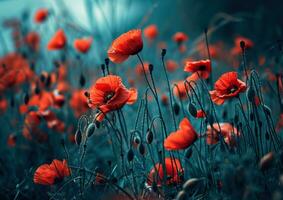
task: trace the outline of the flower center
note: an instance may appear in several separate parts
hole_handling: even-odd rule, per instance
[[[111,92],[107,93],[104,99],[105,102],[107,102],[113,97],[115,93],[114,92]]]
[[[205,71],[206,70],[206,66],[205,65],[201,65],[200,67],[199,65],[199,71]]]
[[[229,94],[231,94],[237,91],[238,89],[238,87],[236,86],[234,86],[229,89]]]

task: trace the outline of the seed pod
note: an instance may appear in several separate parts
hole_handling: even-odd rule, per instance
[[[247,90],[246,95],[247,95],[247,99],[251,102],[254,102],[255,94],[255,90],[251,87],[250,86]]]
[[[240,41],[240,46],[242,50],[245,49],[245,43],[242,39],[242,41]]]
[[[197,117],[197,110],[193,102],[191,102],[190,104],[189,102],[188,108],[189,112],[193,117]]]
[[[263,109],[266,114],[270,116],[272,111],[271,110],[267,105],[263,105]]]
[[[153,133],[150,129],[148,132],[147,130],[146,136],[146,140],[148,144],[151,144],[153,140]]]
[[[79,83],[81,87],[85,87],[84,86],[86,82],[85,78],[83,74],[80,75]]]
[[[96,125],[94,123],[90,123],[87,128],[86,132],[88,137],[92,136],[96,128]]]
[[[183,191],[180,191],[177,195],[176,200],[186,200],[187,199],[185,191],[181,190]]]
[[[151,64],[149,64],[148,68],[150,73],[152,73],[152,72],[154,68],[155,67]]]
[[[80,130],[78,129],[76,132],[75,137],[75,141],[77,145],[81,145],[80,144],[82,140],[82,134]]]
[[[138,148],[140,154],[144,156],[146,152],[145,145],[144,147],[143,143],[141,143]]]
[[[178,115],[180,111],[180,106],[176,103],[174,103],[173,108],[175,114]]]
[[[183,190],[187,192],[191,191],[197,184],[199,181],[199,179],[197,178],[192,178],[188,180],[183,184]]]
[[[162,55],[163,58],[166,54],[167,50],[166,49],[162,49],[161,55]]]
[[[134,138],[134,142],[136,145],[140,144],[140,137],[139,136],[135,136]]]
[[[131,162],[134,158],[134,153],[132,149],[129,149],[129,150],[127,154],[127,158],[128,162]]]
[[[268,153],[262,157],[259,163],[259,168],[262,170],[266,170],[271,167],[272,163],[274,159],[274,155],[273,152],[270,152]]]
[[[187,149],[187,150],[185,154],[185,157],[188,159],[191,157],[193,152],[192,153],[192,148],[191,148]]]

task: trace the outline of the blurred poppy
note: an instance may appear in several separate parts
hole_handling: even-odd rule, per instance
[[[187,97],[187,95],[184,81],[179,81],[175,83],[173,91],[173,94],[177,97],[181,99],[186,99]]]
[[[237,72],[226,72],[228,73],[224,73],[215,83],[214,88],[216,90],[210,91],[210,94],[213,102],[219,105],[223,104],[225,101],[226,100],[231,98],[236,97],[240,94],[239,93],[243,92],[247,89],[246,84],[242,81],[238,79],[238,77]]]
[[[0,98],[0,114],[2,114],[6,112],[8,105],[8,103],[6,99],[1,97]]]
[[[162,104],[166,106],[167,104],[168,106],[168,101],[169,103],[168,98],[166,94],[162,94],[161,99]]]
[[[34,183],[44,185],[52,185],[62,181],[64,178],[70,176],[70,170],[69,168],[66,160],[61,161],[56,159],[54,159],[51,164],[44,164],[38,167],[35,172],[34,174],[34,178],[33,179]]]
[[[89,95],[88,105],[92,108],[98,109],[102,112],[98,114],[97,119],[99,121],[103,120],[105,114],[111,111],[119,109],[125,105],[126,104],[133,104],[137,99],[137,90],[133,88],[129,89],[129,90],[124,86],[120,77],[115,75],[108,75],[108,76],[100,78],[96,81],[94,85],[90,88]]]
[[[33,50],[34,51],[38,51],[40,46],[40,37],[38,33],[33,31],[34,32],[30,32],[26,35],[25,40],[25,41],[29,48]]]
[[[48,16],[49,12],[48,13],[48,9],[42,8],[40,9],[38,9],[35,14],[34,19],[35,22],[37,23],[41,23],[45,21]]]
[[[185,72],[189,72],[193,73],[193,76],[196,76],[196,80],[199,76],[200,77],[204,79],[206,79],[210,76],[211,70],[211,61],[209,60],[201,60],[197,61],[188,61],[185,66],[184,69]]]
[[[88,106],[87,101],[85,97],[84,92],[83,90],[76,90],[72,92],[72,96],[69,102],[70,105],[73,110],[76,117],[78,117],[87,111],[89,107]]]
[[[123,34],[114,40],[112,44],[108,50],[108,56],[111,61],[115,63],[121,63],[126,60],[129,56],[137,54],[142,50],[143,46],[142,36],[140,28],[135,30],[131,30]]]
[[[183,181],[182,178],[184,171],[179,160],[175,158],[165,158],[165,166],[167,178],[166,183],[167,185],[174,184],[178,184],[182,182]],[[161,163],[157,163],[151,170],[148,176],[147,183],[147,184],[151,186],[153,183],[153,182],[157,184],[157,186],[161,186],[164,174],[163,168]]]
[[[165,139],[164,143],[164,147],[168,150],[179,150],[188,148],[191,145],[197,140],[198,136],[196,132],[187,118],[185,118],[180,122],[179,127],[179,128],[177,131],[173,132]]]
[[[147,26],[144,30],[143,32],[145,37],[149,40],[153,40],[157,37],[158,33],[158,30],[156,25],[152,24],[152,25]]]
[[[184,33],[182,32],[178,32],[174,34],[172,39],[178,44],[180,45],[181,44],[184,42],[186,42],[188,40],[188,36]]]
[[[166,63],[166,68],[169,72],[173,72],[178,68],[178,64],[173,60],[167,60]]]
[[[7,145],[10,147],[15,147],[16,145],[16,135],[12,134],[11,133],[8,137],[7,141]]]
[[[52,37],[49,41],[47,47],[47,49],[51,51],[54,50],[60,50],[64,48],[67,42],[67,39],[63,30],[61,29],[59,29]]]
[[[208,125],[206,133],[207,136],[206,139],[207,144],[211,145],[214,144],[218,143],[219,139],[219,135],[217,134],[221,134],[223,136],[225,143],[232,147],[236,145],[236,137],[238,137],[240,136],[240,132],[234,127],[229,123],[220,123],[220,130],[217,123],[214,123],[213,126],[213,130],[212,127],[209,125]],[[220,131],[221,129],[221,133]]]
[[[83,53],[87,53],[89,50],[91,46],[92,42],[92,38],[82,38],[80,39],[75,39],[73,45],[75,49],[79,52]]]
[[[242,51],[241,47],[240,46],[240,42],[243,41],[245,42],[245,49],[249,49],[253,47],[254,45],[253,41],[245,37],[239,36],[235,38],[234,41],[234,46],[235,44],[234,48],[231,49],[231,54],[233,55],[237,55],[241,53]]]
[[[136,74],[139,75],[143,75],[143,69],[142,64],[139,63],[139,65],[138,63],[135,69]],[[149,73],[149,63],[147,62],[142,63],[144,64],[144,67],[145,73]]]

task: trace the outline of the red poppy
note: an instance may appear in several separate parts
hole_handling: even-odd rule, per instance
[[[30,32],[26,35],[25,40],[26,44],[34,51],[38,51],[39,49],[40,41],[40,37],[38,33],[36,32]]]
[[[8,137],[7,144],[9,147],[15,147],[16,145],[16,135],[12,134],[11,133]]]
[[[196,132],[187,118],[185,118],[180,122],[179,127],[179,128],[177,131],[173,132],[165,139],[164,143],[164,147],[168,150],[179,150],[188,148],[191,145],[197,140],[198,136]]]
[[[139,65],[138,63],[135,69],[136,74],[139,75],[143,75],[143,71],[142,64],[139,63]],[[148,62],[144,62],[144,67],[145,73],[149,73],[149,63]]]
[[[34,179],[34,183],[44,185],[52,185],[57,183],[61,181],[66,177],[70,176],[70,170],[69,168],[66,160],[61,161],[56,159],[54,160],[53,160],[51,164],[44,164],[38,167],[35,171],[33,181]]]
[[[137,30],[131,30],[123,34],[114,40],[112,44],[108,50],[108,55],[110,60],[115,63],[121,63],[127,59],[130,55],[134,55],[139,53],[141,51],[143,47],[142,34],[140,29],[135,29]]]
[[[162,104],[166,106],[166,104],[167,106],[169,101],[167,95],[166,94],[162,94],[161,99]]]
[[[50,40],[47,46],[47,49],[50,50],[59,50],[64,48],[67,42],[67,39],[65,34],[63,30],[61,29],[59,29],[53,36]]]
[[[84,113],[88,110],[88,106],[87,101],[85,97],[84,92],[83,90],[77,90],[72,92],[72,96],[69,103],[74,112],[75,116],[78,117]]]
[[[200,109],[201,110],[197,110],[197,113],[196,118],[204,118],[206,116],[204,111]]]
[[[207,136],[206,139],[207,144],[211,145],[214,144],[218,143],[219,139],[219,137],[218,132],[219,133],[223,136],[225,143],[229,145],[230,146],[235,146],[236,144],[236,138],[234,137],[238,137],[240,136],[240,132],[234,127],[229,123],[220,123],[219,126],[220,124],[221,133],[220,131],[217,123],[214,123],[213,126],[213,130],[210,125],[208,125],[206,133]]]
[[[102,112],[98,114],[98,116],[97,120],[101,121],[104,117],[104,113],[105,114],[111,111],[119,109],[125,105],[126,104],[133,104],[137,99],[137,90],[133,88],[129,89],[128,89],[124,86],[120,77],[115,75],[109,75],[105,77],[103,77],[98,79],[94,85],[90,88],[89,95],[89,99],[88,101],[89,107],[98,109]]]
[[[92,42],[92,38],[83,38],[81,39],[75,39],[73,45],[75,49],[79,52],[83,53],[87,53],[89,50],[91,46]]]
[[[144,30],[143,32],[145,37],[149,40],[152,40],[156,38],[158,34],[158,30],[156,25],[152,24],[152,25],[147,26]]]
[[[39,9],[36,11],[34,18],[34,21],[37,23],[41,23],[45,21],[48,16],[49,13],[47,9],[43,8]]]
[[[6,99],[1,97],[0,98],[0,114],[2,114],[6,112],[8,105],[8,103]]]
[[[176,85],[174,86],[173,93],[175,96],[181,99],[186,99],[187,97],[187,95],[184,81],[177,81],[179,82],[175,83]]]
[[[167,178],[166,183],[167,185],[172,184],[178,184],[182,182],[182,178],[184,171],[179,160],[177,159],[169,158],[165,158],[165,166]],[[157,163],[151,170],[148,176],[147,184],[151,186],[154,181],[159,187],[160,185],[161,187],[164,174],[162,165],[161,163]]]
[[[239,95],[239,93],[243,92],[247,89],[246,84],[242,81],[238,79],[238,77],[237,72],[228,72],[224,74],[215,82],[214,89],[216,90],[210,91],[210,94],[213,102],[219,105],[223,104],[225,101],[226,100],[235,97]]]
[[[245,49],[249,49],[253,47],[254,45],[253,41],[247,38],[240,36],[238,37],[236,37],[234,41],[234,45],[235,45],[233,49],[232,47],[231,54],[233,55],[237,55],[241,53],[242,51],[241,47],[240,46],[240,42],[243,41],[245,42]]]
[[[167,60],[166,63],[166,68],[169,72],[173,72],[178,68],[178,64],[173,60]]]
[[[197,77],[195,78],[202,77],[200,78],[206,79],[208,78],[211,72],[211,61],[209,60],[200,60],[198,61],[188,61],[185,66],[184,69],[185,72],[190,72],[194,74],[192,75]]]
[[[184,33],[182,32],[178,32],[176,33],[175,33],[172,39],[178,44],[180,44],[188,40],[188,36]]]

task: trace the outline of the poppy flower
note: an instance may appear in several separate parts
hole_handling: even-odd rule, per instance
[[[143,32],[145,37],[149,40],[153,40],[157,37],[158,33],[158,30],[156,25],[152,24],[152,25],[147,26],[144,30]]]
[[[177,131],[173,132],[165,139],[164,143],[164,147],[168,150],[179,150],[188,148],[191,145],[197,140],[198,136],[196,132],[187,118],[185,118],[180,122],[179,127],[179,128]]]
[[[185,72],[190,72],[194,74],[192,75],[197,77],[195,78],[202,77],[200,78],[206,79],[208,78],[211,72],[211,61],[209,60],[200,60],[198,61],[188,61],[185,66],[184,69]]]
[[[0,98],[0,114],[1,114],[5,113],[8,107],[8,103],[6,99],[1,97]]]
[[[182,32],[178,32],[174,34],[172,39],[178,44],[180,45],[182,43],[187,41],[188,40],[188,36],[184,33]]]
[[[70,176],[70,170],[69,168],[66,160],[61,161],[56,159],[54,159],[51,164],[44,164],[38,167],[35,171],[33,180],[35,184],[48,185],[52,185],[57,183],[61,181],[66,177]]]
[[[166,94],[162,94],[161,99],[161,101],[164,106],[168,105],[169,99],[168,101],[168,96]]]
[[[75,39],[73,45],[75,49],[79,52],[83,53],[87,53],[89,50],[91,46],[92,42],[92,38],[83,38],[81,39]]]
[[[45,21],[48,16],[49,13],[47,9],[43,8],[39,9],[36,11],[34,18],[34,21],[37,23],[41,23]]]
[[[136,74],[139,75],[143,75],[143,69],[142,64],[139,63],[139,65],[138,63],[135,69]],[[149,73],[150,72],[149,69],[149,63],[148,62],[144,62],[144,67],[145,73]]]
[[[34,51],[38,51],[39,49],[40,41],[40,37],[38,33],[36,32],[30,32],[26,35],[25,40],[25,41],[29,48],[33,50]]]
[[[231,49],[231,54],[233,55],[237,55],[241,53],[242,51],[241,47],[240,46],[240,42],[243,41],[245,42],[245,49],[249,49],[253,47],[254,45],[253,41],[245,37],[239,36],[235,38],[234,41],[234,46],[235,44],[234,48]]]
[[[197,113],[196,118],[204,118],[206,116],[204,111],[200,109],[198,111],[197,109]]]
[[[63,30],[61,29],[59,29],[53,36],[50,40],[47,46],[47,49],[51,51],[54,50],[59,50],[64,48],[67,42],[67,39],[65,34]]]
[[[240,132],[234,127],[229,123],[220,123],[219,126],[220,124],[221,133],[220,131],[217,123],[214,123],[213,126],[213,130],[210,125],[208,125],[206,133],[206,143],[210,145],[218,143],[219,139],[220,139],[218,133],[220,132],[220,134],[223,136],[225,143],[232,147],[236,145],[236,138],[234,137],[238,137],[240,136]]]
[[[169,72],[173,72],[178,68],[178,64],[173,60],[167,60],[166,63],[166,68]]]
[[[187,95],[184,81],[179,81],[174,84],[176,84],[173,90],[173,94],[177,97],[181,99],[186,99],[187,97]]]
[[[228,72],[224,74],[215,82],[214,89],[216,90],[210,91],[211,98],[213,102],[219,105],[223,104],[225,101],[226,100],[231,98],[236,97],[247,89],[246,84],[242,81],[238,79],[238,77],[237,72]]]
[[[78,117],[84,113],[88,110],[88,106],[87,101],[85,97],[84,92],[83,90],[77,90],[72,92],[72,96],[69,102],[70,105],[73,110],[76,117]]]
[[[108,56],[111,61],[115,63],[121,63],[126,60],[129,56],[137,54],[141,51],[143,47],[142,34],[140,29],[135,29],[137,30],[131,30],[123,34],[114,40],[112,44],[108,50]]]
[[[165,158],[165,164],[166,174],[168,178],[166,181],[166,183],[167,185],[172,184],[178,184],[182,182],[182,178],[184,171],[179,160],[175,158]],[[157,163],[151,170],[148,176],[147,183],[147,184],[151,186],[153,183],[153,182],[157,184],[157,186],[161,186],[164,174],[162,165],[161,163]]]
[[[16,135],[12,134],[11,133],[8,137],[7,141],[7,145],[10,147],[15,147],[16,145]]]
[[[116,110],[121,108],[126,104],[133,104],[137,99],[137,90],[133,88],[128,89],[124,86],[120,77],[115,75],[108,75],[108,76],[100,78],[96,81],[94,85],[90,88],[89,93],[88,105],[92,108],[98,109],[102,112],[98,114],[98,116],[97,120],[99,121],[103,120],[105,114],[111,111]]]

